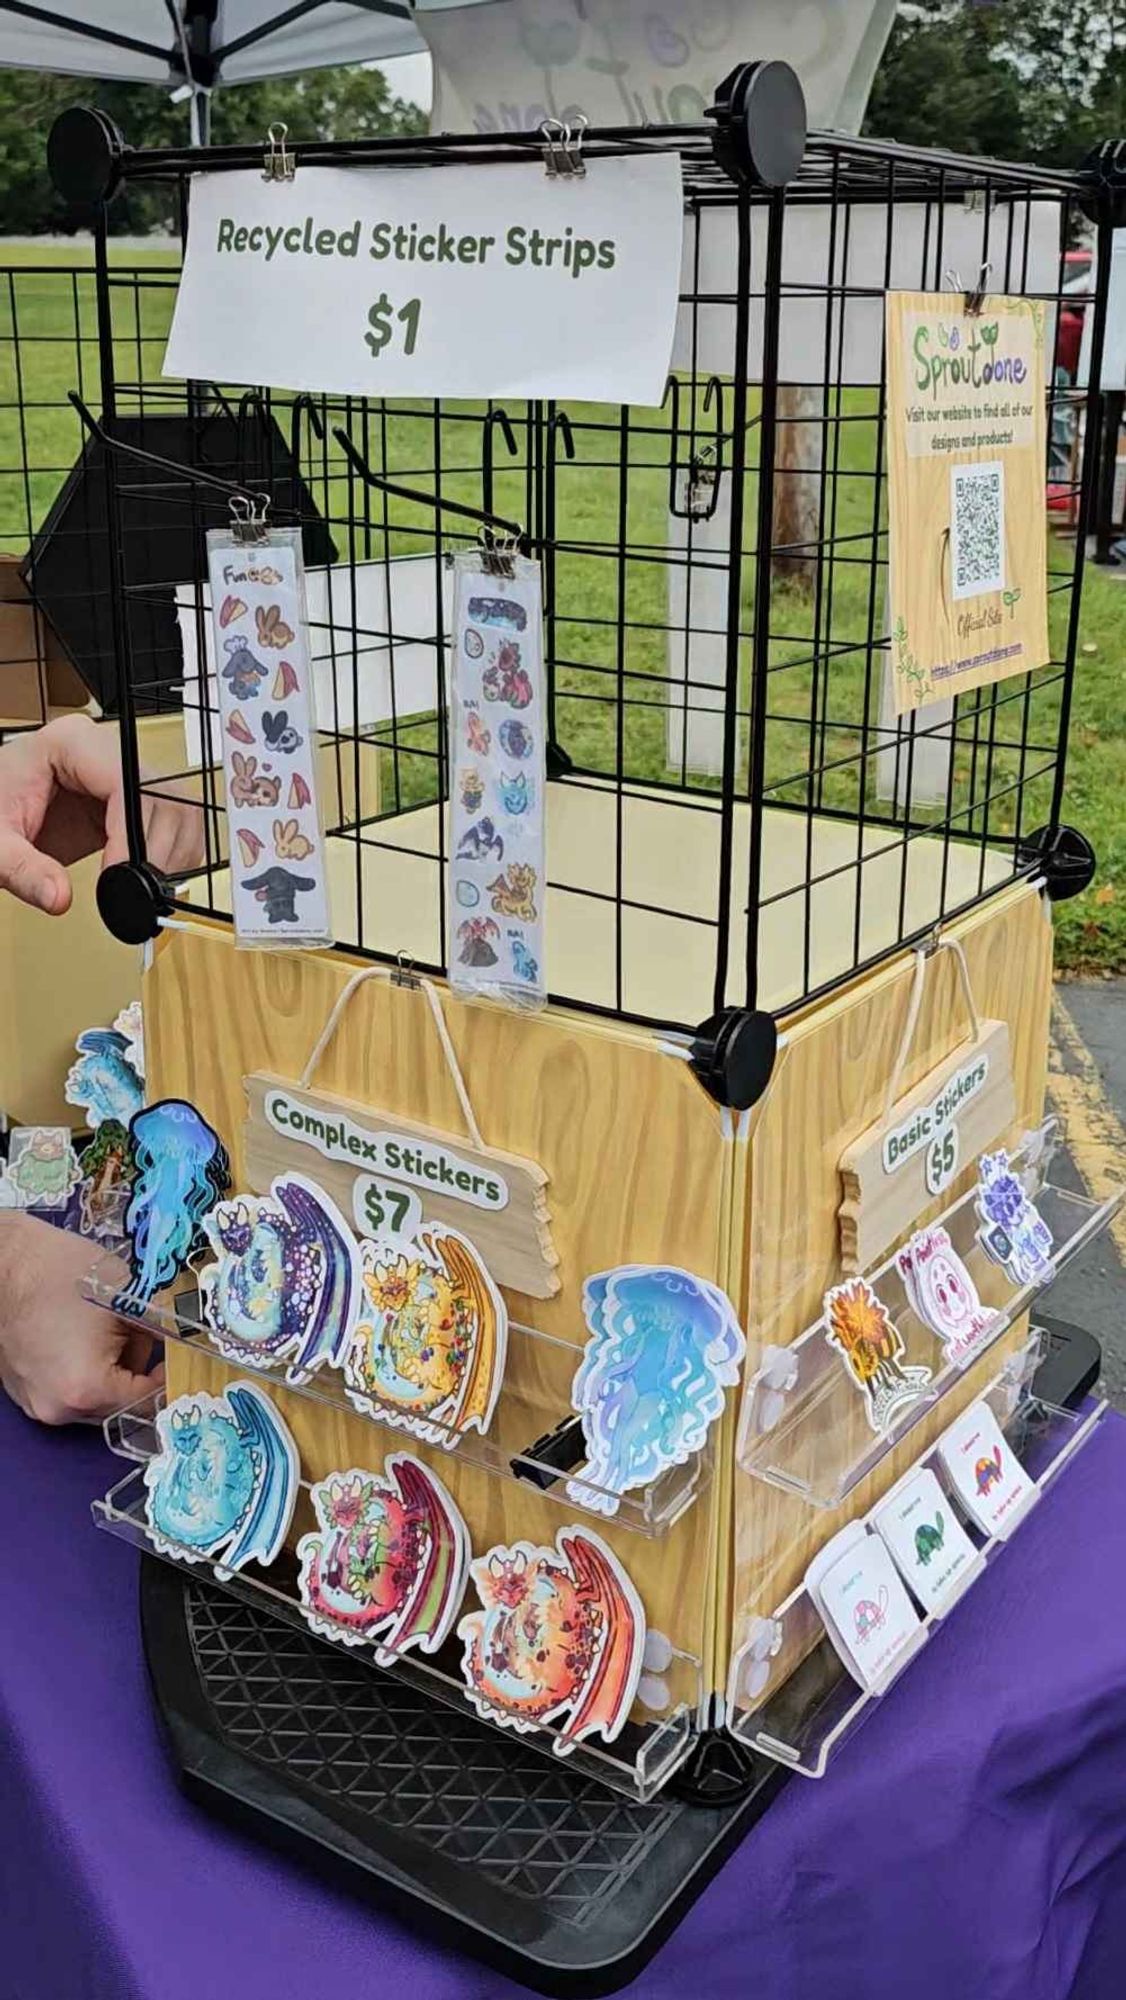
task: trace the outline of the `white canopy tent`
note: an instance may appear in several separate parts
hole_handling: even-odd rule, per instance
[[[204,135],[206,95],[212,88],[344,63],[379,62],[429,51],[435,60],[435,128],[537,126],[545,116],[585,113],[592,123],[684,122],[697,118],[728,68],[747,57],[787,59],[801,75],[813,123],[856,129],[896,7],[896,0],[823,0],[795,7],[792,0],[666,0],[658,9],[647,0],[288,0],[52,0],[0,0],[0,66],[195,89],[199,137]]]

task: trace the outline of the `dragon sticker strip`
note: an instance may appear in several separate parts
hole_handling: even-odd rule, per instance
[[[361,1301],[360,1253],[351,1229],[324,1190],[298,1173],[275,1178],[266,1197],[245,1196],[217,1205],[203,1225],[216,1260],[199,1277],[204,1316],[213,1343],[227,1360],[269,1368],[285,1360],[288,1381],[300,1385],[324,1364],[342,1364]]]
[[[472,1243],[454,1229],[434,1226],[406,1244],[400,1239],[366,1239],[360,1246],[363,1296],[358,1320],[344,1362],[345,1391],[354,1407],[446,1449],[456,1448],[460,1433],[472,1428],[487,1432],[501,1387],[507,1352],[507,1313],[504,1301]]]
[[[463,1646],[462,1670],[472,1704],[483,1718],[524,1733],[548,1724],[561,1723],[552,1748],[562,1758],[587,1737],[597,1733],[609,1744],[618,1736],[628,1717],[641,1675],[646,1639],[645,1611],[631,1581],[602,1539],[575,1525],[558,1531],[555,1549],[522,1542],[496,1547],[471,1564],[470,1574],[483,1608],[464,1617],[457,1627]]]
[[[221,1573],[236,1572],[252,1560],[264,1566],[273,1562],[283,1545],[293,1514],[299,1486],[299,1455],[290,1431],[267,1397],[250,1382],[232,1383],[219,1398],[201,1390],[182,1397],[159,1412],[155,1422],[161,1450],[145,1468],[146,1510],[152,1543],[159,1551],[194,1564],[221,1557]]]
[[[626,1266],[591,1277],[583,1287],[583,1310],[591,1336],[573,1383],[572,1402],[582,1417],[587,1460],[581,1480],[567,1488],[573,1502],[610,1517],[618,1511],[617,1495],[652,1482],[671,1467],[685,1463],[703,1447],[709,1429],[722,1413],[726,1391],[737,1383],[746,1343],[729,1300],[717,1286],[675,1267]]]
[[[313,684],[300,530],[286,528],[240,543],[229,530],[212,530],[207,537],[216,654],[218,710],[230,835],[232,913],[239,944],[275,948],[331,944],[332,936],[323,830],[318,804]]]
[[[352,1646],[375,1643],[377,1660],[385,1666],[411,1647],[433,1654],[443,1644],[461,1607],[470,1557],[469,1533],[459,1510],[437,1477],[410,1454],[397,1454],[386,1459],[382,1476],[356,1469],[328,1476],[310,1489],[318,1527],[298,1542],[300,1597],[311,1630]]]
[[[515,557],[511,575],[488,574],[479,550],[455,558],[450,735],[451,775],[450,861],[448,865],[450,985],[457,992],[496,999],[524,1009],[543,1006],[547,993],[544,960],[546,721],[542,623],[542,581],[539,563]]]

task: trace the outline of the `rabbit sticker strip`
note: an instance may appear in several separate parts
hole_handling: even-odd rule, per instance
[[[512,576],[485,573],[479,553],[468,552],[456,559],[450,743],[452,758],[449,888],[451,953],[450,978],[454,990],[524,1008],[541,1006],[545,1000],[543,881],[545,877],[544,801],[546,712],[543,659],[541,577],[537,563],[515,558]],[[466,910],[480,912],[470,921],[463,917]]]
[[[299,530],[271,531],[269,564],[223,529],[208,534],[209,570],[218,655],[224,662],[218,684],[232,868],[232,908],[238,943],[276,947],[328,944],[332,941],[323,832],[318,804],[316,723],[311,701],[312,679]]]

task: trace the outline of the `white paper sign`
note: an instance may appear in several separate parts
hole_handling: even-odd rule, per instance
[[[258,171],[195,176],[192,183],[188,245],[164,367],[166,376],[372,396],[566,397],[658,406],[665,391],[676,321],[683,231],[682,173],[678,155],[661,154],[591,161],[585,177],[549,177],[542,161],[444,170],[301,168],[290,182],[266,182]]]

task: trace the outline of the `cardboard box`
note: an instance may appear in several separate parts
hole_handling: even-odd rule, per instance
[[[20,572],[20,558],[0,552],[0,730],[40,725],[52,714],[84,709],[89,705],[90,694],[72,666],[47,620],[34,604]]]

